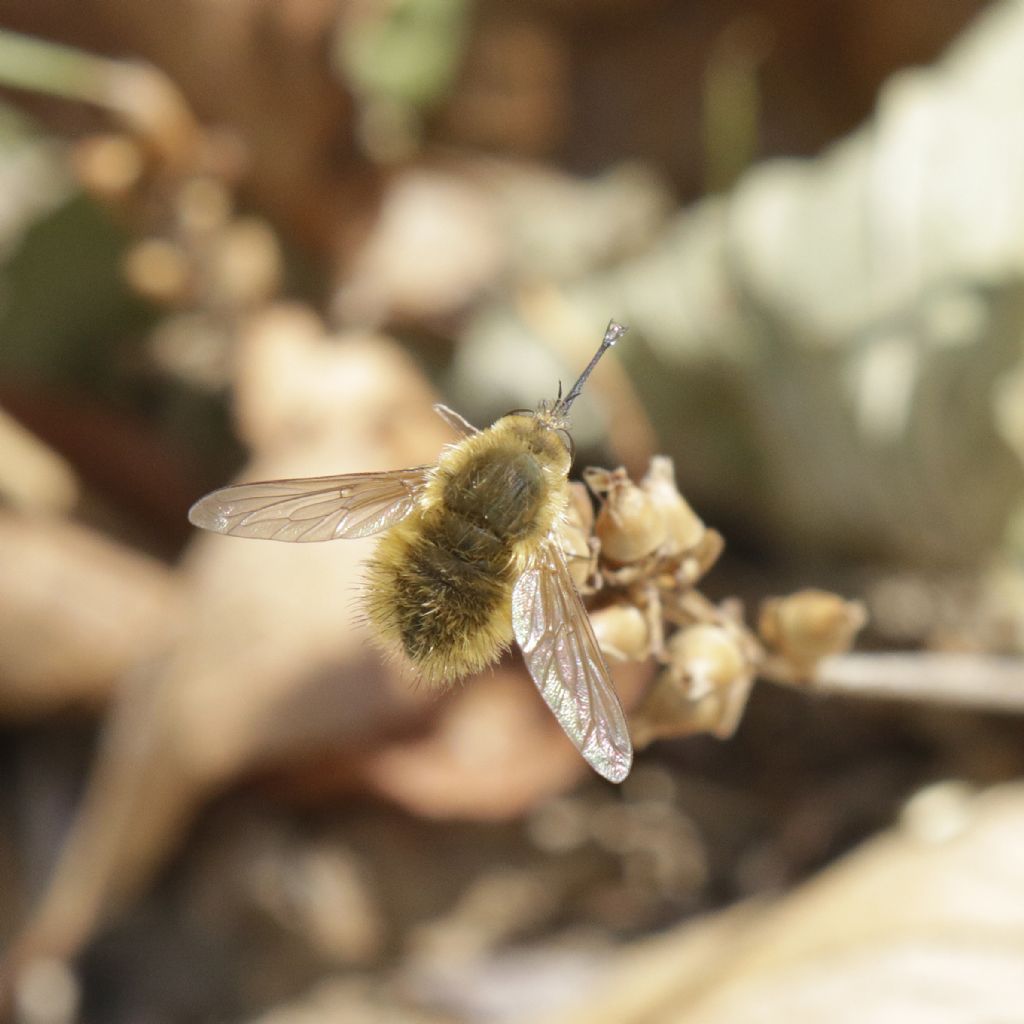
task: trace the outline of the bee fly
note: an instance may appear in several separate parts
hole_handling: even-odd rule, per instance
[[[632,749],[625,718],[586,611],[570,575],[560,537],[565,522],[572,443],[567,429],[569,411],[599,359],[627,330],[612,321],[595,355],[567,395],[528,411],[510,412],[485,430],[478,430],[443,405],[434,408],[462,438],[444,450],[437,464],[400,470],[232,485],[210,493],[192,507],[188,516],[193,525],[222,534],[292,542],[307,542],[381,535],[368,569],[364,598],[371,621],[387,648],[400,650],[423,679],[440,687],[494,662],[515,637],[535,684],[566,734],[598,774],[620,783],[631,771]]]

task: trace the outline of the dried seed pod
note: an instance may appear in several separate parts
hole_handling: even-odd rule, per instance
[[[747,701],[754,678],[753,666],[745,655],[743,638],[727,626],[700,624],[678,631],[670,640],[668,646],[669,665],[661,674],[631,721],[631,730],[636,744],[641,746],[655,739],[709,732],[720,738],[728,738],[735,731]]]
[[[175,198],[175,210],[180,228],[189,238],[206,237],[227,227],[232,214],[232,195],[227,185],[217,178],[206,175],[197,175],[184,182]]]
[[[185,252],[174,242],[161,238],[149,238],[138,243],[129,250],[124,262],[124,274],[129,284],[144,297],[157,302],[172,304],[185,301],[192,288],[191,268]]]
[[[655,740],[686,736],[711,731],[717,718],[709,698],[700,699],[690,696],[684,681],[679,679],[669,670],[665,669],[659,675],[640,705],[630,717],[629,726],[635,749],[642,749]]]
[[[565,520],[560,529],[561,544],[566,556],[570,573],[577,588],[583,594],[593,593],[599,588],[601,581],[597,573],[598,541],[592,534],[594,516],[590,498],[583,484],[572,482],[570,486],[570,500],[566,510]]]
[[[639,561],[655,552],[667,537],[667,528],[663,517],[652,498],[629,479],[624,468],[613,471],[586,469],[583,475],[591,489],[603,499],[595,525],[595,532],[601,543],[602,554],[605,559],[620,565]]]
[[[751,669],[742,640],[733,629],[723,625],[701,623],[677,631],[668,641],[667,648],[670,671],[686,681],[691,696],[696,697],[731,686],[739,679],[750,675]]]
[[[258,305],[269,300],[278,289],[282,272],[282,259],[277,239],[270,227],[257,217],[237,218],[221,232],[212,246],[207,282],[211,295],[219,302],[233,308]]]
[[[76,176],[85,190],[102,199],[115,201],[124,199],[138,184],[145,169],[145,161],[140,145],[130,136],[120,133],[89,136],[75,144],[71,153],[72,166]]]
[[[619,602],[590,613],[590,619],[601,650],[607,657],[625,661],[642,660],[649,655],[651,647],[649,625],[646,617],[635,605]]]
[[[148,351],[155,365],[165,372],[186,381],[194,389],[215,392],[225,389],[231,381],[231,355],[234,339],[233,332],[224,317],[201,311],[179,313],[165,316],[151,333],[148,342]]]
[[[692,586],[706,574],[722,554],[725,544],[723,536],[714,528],[705,528],[703,535],[695,547],[681,559],[677,572],[677,581],[684,586]]]
[[[786,660],[799,678],[809,677],[818,661],[827,656],[848,650],[856,634],[865,624],[867,617],[864,606],[859,602],[846,600],[831,592],[807,589],[785,597],[766,600],[762,606],[759,618],[759,631],[766,644]]]
[[[659,552],[663,557],[674,558],[697,549],[707,531],[704,524],[683,497],[677,487],[672,459],[667,456],[653,456],[647,473],[641,483],[641,488],[651,499],[665,527],[666,535]]]
[[[630,731],[635,747],[643,748],[655,740],[705,733],[709,733],[720,739],[727,739],[735,732],[747,702],[753,682],[753,675],[738,678],[731,686],[720,690],[709,691],[699,696],[690,692],[685,681],[678,678],[671,669],[666,668],[658,677],[642,704],[630,718]]]
[[[594,512],[592,502],[585,486],[581,483],[573,481],[569,485],[569,492],[570,500],[566,512],[566,516],[569,523],[587,535],[591,533],[594,523]]]

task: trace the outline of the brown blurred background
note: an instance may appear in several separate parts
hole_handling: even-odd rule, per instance
[[[676,1021],[1011,1020],[1024,995],[1024,789],[1024,472],[1024,6],[1019,2],[648,0],[266,0],[135,4],[105,0],[0,1],[0,761],[0,1013],[26,1024],[216,1021],[666,1024]],[[383,469],[431,462],[451,436],[430,406],[441,399],[480,425],[553,394],[585,364],[610,316],[632,328],[576,408],[577,465],[623,466],[638,480],[656,452],[673,456],[680,490],[728,548],[701,588],[723,615],[799,588],[820,587],[861,602],[871,617],[859,649],[801,688],[758,682],[732,739],[701,735],[698,714],[640,753],[632,777],[618,789],[591,776],[542,706],[516,655],[442,698],[412,684],[368,646],[354,585],[368,544],[268,545],[194,534],[185,512],[200,494],[227,481]],[[643,709],[656,669],[647,658],[614,669],[626,704]]]

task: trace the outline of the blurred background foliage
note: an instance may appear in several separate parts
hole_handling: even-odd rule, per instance
[[[998,1020],[1023,997],[1021,724],[1024,676],[1024,3],[1004,1],[751,0],[269,0],[127,4],[109,0],[0,0],[0,751],[6,785],[0,790],[0,1013],[28,1023],[214,1020],[444,1022],[525,1021]],[[842,662],[867,676],[835,698],[759,684],[732,740],[695,736],[654,744],[620,790],[589,777],[548,717],[516,657],[443,699],[411,687],[371,652],[352,606],[364,544],[293,549],[192,535],[184,515],[195,497],[241,472],[251,479],[389,468],[432,461],[449,436],[429,408],[440,397],[479,424],[546,396],[579,371],[611,316],[633,328],[576,409],[577,464],[623,465],[638,480],[655,452],[672,455],[681,492],[729,544],[707,594],[748,602],[813,584],[862,601],[871,615],[863,646],[910,659]],[[614,668],[628,706],[650,685],[650,665]]]

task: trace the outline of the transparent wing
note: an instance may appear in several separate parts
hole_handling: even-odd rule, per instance
[[[433,407],[435,412],[457,433],[462,437],[468,437],[480,433],[479,429],[474,426],[458,413],[445,405],[437,402]]]
[[[546,542],[534,563],[519,579],[513,591],[513,629],[531,676],[559,723],[590,765],[603,777],[618,783],[630,773],[632,750],[625,715],[615,691],[584,606],[571,579],[563,555],[556,542]]]
[[[226,535],[292,542],[309,542],[367,537],[389,528],[407,516],[415,506],[426,482],[430,466],[395,471],[260,482],[229,486],[215,491],[200,499],[189,511],[189,519],[195,526]]]

